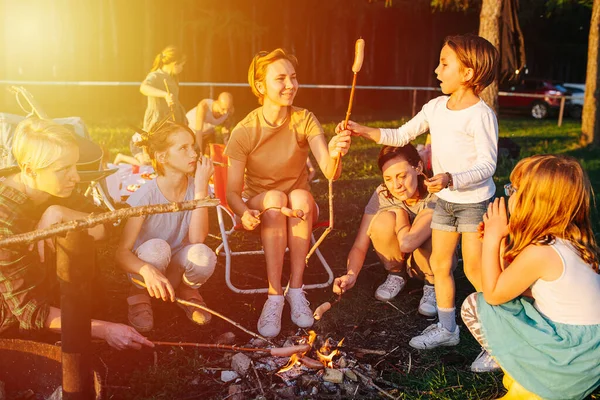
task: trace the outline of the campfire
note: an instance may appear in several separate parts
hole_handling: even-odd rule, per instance
[[[333,347],[330,343],[331,338],[327,338],[319,349],[314,351],[316,358],[306,354],[312,351],[317,335],[315,331],[310,331],[307,340],[301,340],[300,344],[306,344],[310,345],[310,350],[306,352],[302,353],[293,354],[285,366],[280,369],[277,373],[278,375],[283,377],[281,374],[291,370],[296,367],[306,366],[307,368],[319,370],[325,368],[334,368],[333,358],[337,355],[341,355],[338,349],[343,343],[344,339],[343,339]]]

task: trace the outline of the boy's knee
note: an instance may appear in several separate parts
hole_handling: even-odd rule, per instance
[[[171,249],[168,243],[164,240],[155,238],[156,239],[151,239],[143,243],[136,249],[135,254],[139,259],[152,265],[162,272],[166,271],[171,259]]]

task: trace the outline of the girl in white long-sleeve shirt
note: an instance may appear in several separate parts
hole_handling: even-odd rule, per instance
[[[452,258],[462,233],[462,249],[465,274],[476,289],[481,291],[481,243],[478,238],[478,226],[496,189],[492,177],[496,168],[498,133],[497,121],[494,112],[477,95],[495,79],[498,53],[494,46],[483,38],[472,35],[447,37],[441,52],[439,64],[435,71],[444,95],[436,98],[427,103],[415,117],[398,129],[380,129],[368,127],[349,121],[346,129],[384,145],[403,146],[428,130],[431,135],[433,177],[426,182],[429,191],[437,194],[438,200],[432,220],[432,247],[431,266],[434,274],[439,323],[431,325],[409,342],[413,348],[428,349],[440,346],[453,346],[459,344],[459,330],[455,320],[455,285],[452,273]],[[472,365],[473,370],[490,370],[496,368],[490,357],[485,354]],[[341,122],[336,130],[344,130]]]

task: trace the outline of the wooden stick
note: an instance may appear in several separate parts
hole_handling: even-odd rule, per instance
[[[257,216],[257,219],[267,211],[273,209],[280,210],[282,214],[283,214],[288,217],[293,218],[297,218],[304,219],[304,213],[302,210],[298,209],[291,209],[287,207],[277,207],[273,206],[275,207],[270,207],[266,208],[260,212]]]
[[[170,104],[171,116],[174,123],[176,121],[175,118],[174,106]],[[166,78],[163,79],[163,80],[166,90],[166,91],[170,96],[171,94]]]
[[[90,214],[86,218],[68,221],[54,225],[48,228],[10,236],[0,239],[0,248],[18,245],[28,244],[64,233],[73,230],[81,230],[93,227],[97,225],[128,218],[133,217],[153,214],[175,212],[190,210],[203,207],[216,207],[219,203],[219,199],[212,199],[208,197],[204,199],[192,200],[181,202],[176,202],[165,204],[150,205],[126,208],[116,210],[98,214]]]
[[[266,342],[275,345],[270,340],[266,338],[243,327],[243,326],[218,312],[211,309],[205,306],[188,301],[175,297],[175,301],[181,304],[188,306],[195,307],[218,317],[222,319],[248,334],[256,338],[266,341]],[[132,282],[147,289],[147,287],[145,283],[135,278],[131,278]]]
[[[174,346],[181,346],[211,349],[242,352],[259,352],[268,353],[273,356],[280,357],[287,357],[293,354],[306,352],[310,349],[310,345],[306,344],[276,348],[253,348],[241,347],[236,345],[216,344],[195,343],[187,342],[152,341],[154,345]]]
[[[335,165],[333,175],[328,181],[328,192],[329,214],[329,225],[311,248],[307,254],[305,261],[307,265],[310,258],[314,253],[318,247],[324,240],[334,227],[333,189],[333,181],[339,167],[341,157],[339,154],[335,160]],[[355,48],[355,58],[352,68],[353,74],[353,78],[348,108],[343,126],[346,128],[349,118],[351,114],[354,97],[357,75],[360,70],[361,69],[364,57],[364,47],[365,43],[363,39],[361,38],[356,41]]]
[[[359,377],[363,379],[368,386],[371,386],[378,390],[380,393],[387,397],[395,400],[396,398],[386,391],[381,388],[375,384],[371,378],[366,376],[360,372],[356,369],[352,369],[352,371],[356,373]]]

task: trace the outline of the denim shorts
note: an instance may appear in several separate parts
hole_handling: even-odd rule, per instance
[[[432,219],[431,228],[443,231],[452,232],[477,232],[478,224],[483,221],[483,217],[486,212],[491,199],[476,203],[461,204],[448,202],[438,198]]]

